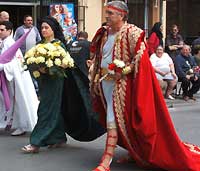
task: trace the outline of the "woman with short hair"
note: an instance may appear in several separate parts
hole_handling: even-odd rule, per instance
[[[160,84],[161,84],[162,81],[166,81],[167,83],[167,87],[165,93],[165,98],[173,100],[175,98],[171,96],[173,90],[176,85],[177,81],[177,78],[174,67],[174,64],[171,58],[168,54],[164,52],[164,50],[162,46],[158,46],[155,53],[150,56],[150,60],[155,71],[157,79],[158,79]]]

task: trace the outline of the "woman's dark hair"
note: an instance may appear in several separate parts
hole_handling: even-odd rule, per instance
[[[66,43],[63,32],[62,28],[56,19],[50,16],[48,16],[46,17],[41,20],[41,24],[44,22],[46,22],[52,29],[54,33],[54,38],[58,39],[65,44]]]
[[[158,37],[160,41],[160,45],[164,46],[163,45],[163,39],[162,41],[163,35],[160,29],[160,28],[162,24],[161,22],[156,22],[153,26],[151,30],[150,36],[154,31],[154,34],[155,32]]]

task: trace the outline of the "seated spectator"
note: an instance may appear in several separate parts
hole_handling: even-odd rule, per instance
[[[186,101],[190,100],[188,99],[197,100],[192,96],[199,90],[200,86],[200,79],[199,74],[194,72],[194,69],[197,65],[195,61],[193,56],[191,56],[191,51],[190,46],[186,45],[183,45],[183,49],[182,47],[181,52],[175,59],[175,63],[176,73],[180,82],[182,82],[182,85],[181,85],[183,92],[183,99]],[[192,83],[192,86],[189,85]]]
[[[163,38],[162,30],[163,26],[162,28],[162,23],[160,22],[156,22],[153,26],[151,30],[151,32],[147,42],[149,51],[149,55],[153,54],[154,52],[155,54],[156,49],[159,45],[163,45],[163,42],[162,38]]]
[[[168,54],[164,52],[164,50],[162,46],[158,46],[155,53],[150,56],[150,60],[154,69],[156,73],[157,79],[158,79],[162,89],[163,82],[162,84],[162,82],[165,81],[167,82],[167,87],[165,93],[165,98],[173,100],[175,98],[171,95],[173,90],[176,85],[177,81],[177,76],[176,76],[173,62],[171,58]]]
[[[173,60],[173,62],[175,58],[179,53],[180,55],[180,51],[183,46],[184,42],[182,37],[179,33],[179,31],[178,26],[174,24],[175,25],[172,25],[170,33],[167,35],[166,40],[166,51]]]

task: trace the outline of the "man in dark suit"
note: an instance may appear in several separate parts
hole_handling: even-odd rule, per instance
[[[198,73],[195,73],[194,69],[197,65],[194,59],[194,57],[190,55],[191,50],[189,46],[187,45],[183,45],[183,47],[181,50],[181,54],[178,55],[175,59],[175,63],[176,73],[180,82],[182,82],[183,95],[183,99],[186,101],[188,101],[190,99],[197,100],[192,96],[199,90],[200,86],[200,78]],[[189,85],[192,83],[192,86]]]

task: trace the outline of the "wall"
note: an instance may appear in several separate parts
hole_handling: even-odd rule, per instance
[[[102,12],[103,4],[101,0],[79,0],[79,6],[85,6],[85,31],[88,32],[89,38],[89,40],[91,40],[95,33],[97,29],[101,26],[102,20]],[[80,17],[82,17],[81,15]]]

